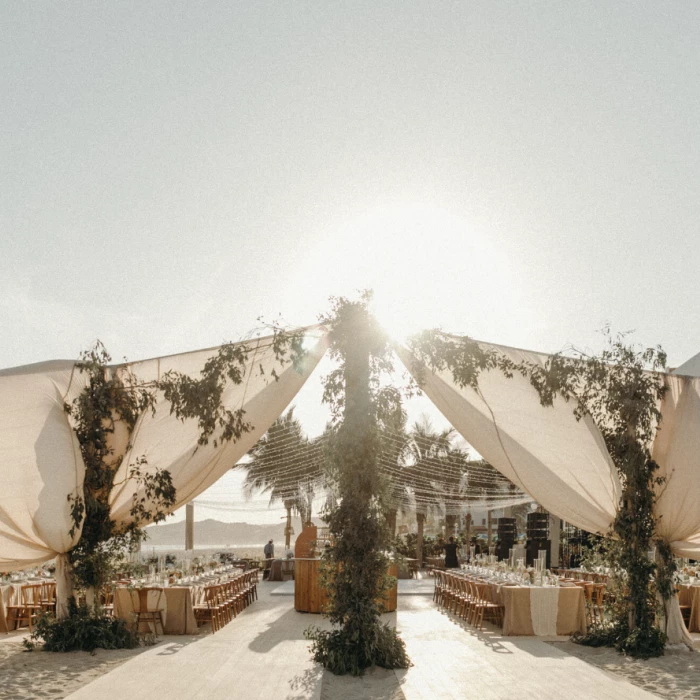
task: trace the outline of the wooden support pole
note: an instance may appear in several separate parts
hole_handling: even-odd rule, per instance
[[[185,547],[186,551],[190,551],[194,549],[194,504],[189,502],[186,506],[186,516],[185,539]]]
[[[549,531],[551,558],[550,563],[551,567],[559,567],[560,563],[560,541],[561,519],[551,514],[550,513],[549,524]]]

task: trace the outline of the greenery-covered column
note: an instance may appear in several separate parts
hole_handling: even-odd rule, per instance
[[[377,427],[377,405],[383,403],[373,391],[373,365],[386,346],[368,312],[366,300],[357,303],[341,299],[337,303],[335,315],[331,321],[331,353],[341,361],[341,369],[326,381],[326,398],[336,411],[342,406],[342,420],[331,442],[330,461],[337,482],[340,500],[327,516],[333,545],[325,555],[325,571],[330,600],[328,614],[334,628],[331,632],[311,628],[306,634],[313,642],[314,658],[335,673],[358,675],[373,664],[388,668],[405,667],[409,664],[403,644],[394,629],[380,623],[381,608],[379,600],[390,584],[387,573],[389,558],[385,552],[389,544],[382,504],[382,482],[378,467],[379,435]]]

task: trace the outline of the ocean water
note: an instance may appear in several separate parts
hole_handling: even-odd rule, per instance
[[[193,556],[200,554],[209,554],[223,552],[237,555],[241,557],[262,557],[265,543],[255,543],[251,544],[240,544],[232,545],[228,544],[195,546],[193,550]],[[141,551],[142,555],[147,555],[169,553],[181,553],[185,551],[185,544],[150,544],[146,542],[142,546]],[[281,554],[284,550],[283,543],[277,546]]]

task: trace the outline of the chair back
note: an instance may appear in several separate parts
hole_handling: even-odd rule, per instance
[[[21,591],[22,601],[23,605],[32,605],[39,606],[41,603],[41,595],[43,584],[27,584],[22,587]]]
[[[138,590],[138,608],[136,612],[155,612],[161,609],[160,608],[161,600],[164,592],[164,588],[142,588]],[[153,593],[154,595],[149,596],[149,593]]]
[[[110,586],[104,586],[101,592],[101,601],[102,605],[108,606],[109,605],[113,605],[114,599],[114,589]]]
[[[49,582],[45,582],[41,584],[41,598],[42,602],[47,603],[54,603],[56,599],[56,582],[51,581]]]

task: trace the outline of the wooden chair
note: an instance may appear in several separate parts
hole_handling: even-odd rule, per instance
[[[461,589],[460,600],[461,604],[458,613],[460,617],[466,621],[468,618],[471,610],[472,598],[472,593],[470,585],[470,578],[466,577],[461,577],[460,582]]]
[[[204,603],[193,606],[196,620],[199,623],[211,622],[212,632],[214,633],[222,627],[224,623],[224,612],[218,601],[218,597],[217,586],[207,586],[204,590]]]
[[[236,580],[232,579],[223,583],[219,584],[218,589],[219,604],[223,607],[224,617],[226,624],[232,620],[237,614],[239,609],[239,600],[238,585]]]
[[[39,618],[43,611],[41,600],[41,594],[42,584],[26,584],[20,590],[20,603],[17,605],[7,605],[7,617],[8,623],[13,622],[15,629],[23,625],[19,623],[27,623],[30,633],[32,630],[33,621]]]
[[[576,581],[575,584],[584,590],[586,618],[586,622],[588,626],[592,626],[594,619],[594,610],[593,594],[596,584],[591,582],[581,581]]]
[[[228,582],[228,595],[230,602],[232,617],[235,617],[242,612],[249,603],[249,591],[247,585],[247,577],[244,575],[239,575]]]
[[[113,616],[114,608],[114,589],[109,586],[105,586],[102,590],[100,596],[100,600],[101,606],[107,616]]]
[[[483,583],[475,584],[477,599],[475,605],[474,619],[473,624],[478,627],[479,630],[483,629],[483,621],[485,616],[490,616],[501,628],[503,624],[503,618],[504,606],[491,601],[489,584]]]
[[[56,581],[48,581],[41,584],[40,603],[44,611],[55,614],[56,608]]]
[[[441,574],[444,584],[442,596],[443,607],[445,607],[450,612],[455,602],[455,595],[454,578],[453,574],[442,571]]]
[[[469,600],[467,622],[470,624],[474,624],[477,609],[479,601],[479,594],[476,580],[468,580],[469,596]]]
[[[434,589],[433,600],[439,607],[442,603],[443,581],[440,572],[436,572],[434,579]]]
[[[680,604],[680,597],[681,591],[680,587],[676,586],[676,592],[679,597],[679,605],[684,623],[689,630],[690,624],[692,608],[692,605],[686,604],[687,605]]]
[[[246,576],[248,576],[248,584],[250,588],[251,594],[251,602],[258,599],[257,587],[258,575],[257,569],[246,573]]]
[[[243,593],[243,597],[244,607],[246,607],[253,602],[253,593],[250,579],[245,573],[239,577],[241,582],[241,586]]]
[[[164,588],[142,588],[138,590],[138,610],[135,610],[135,623],[137,632],[140,632],[140,626],[144,623],[148,625],[150,631],[150,623],[153,623],[153,634],[158,637],[157,628],[159,622],[161,629],[161,634],[163,633],[164,625],[160,604],[164,592]],[[155,604],[149,604],[149,593],[156,592],[156,595],[152,596],[155,600]]]
[[[595,623],[600,624],[604,623],[604,603],[606,588],[606,583],[596,583],[592,593],[592,616]]]
[[[469,593],[466,580],[463,577],[455,576],[455,613],[461,618],[464,614],[468,603]]]

